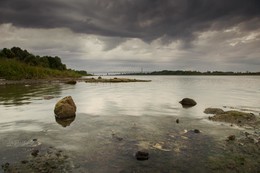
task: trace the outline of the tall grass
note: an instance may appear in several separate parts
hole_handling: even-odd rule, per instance
[[[63,71],[46,68],[33,66],[28,65],[17,61],[13,59],[1,59],[1,56],[0,59],[0,77],[9,80],[31,79],[38,79],[57,78],[73,77],[72,78],[80,77],[81,75],[73,71],[67,70],[63,70]]]

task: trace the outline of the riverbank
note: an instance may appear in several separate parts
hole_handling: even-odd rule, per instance
[[[83,79],[79,78],[49,78],[47,79],[28,79],[14,80],[10,80],[0,79],[0,85],[18,84],[38,84],[55,83],[64,83],[74,80],[81,82],[79,81],[84,81]]]

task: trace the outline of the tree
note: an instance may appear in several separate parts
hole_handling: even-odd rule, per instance
[[[2,52],[4,56],[4,57],[9,58],[14,58],[15,56],[15,55],[10,49],[4,48],[2,51]]]

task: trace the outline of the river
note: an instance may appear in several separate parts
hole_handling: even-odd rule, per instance
[[[48,147],[56,148],[70,157],[69,163],[71,167],[68,172],[145,172],[208,172],[213,170],[210,159],[222,153],[222,145],[227,137],[232,134],[236,135],[249,129],[208,120],[208,114],[203,113],[204,109],[210,107],[215,107],[227,110],[236,110],[250,112],[259,117],[260,109],[260,76],[124,76],[130,78],[153,80],[149,82],[123,83],[89,83],[79,82],[75,85],[57,84],[25,85],[21,84],[0,86],[0,140],[0,162],[14,164],[31,157],[29,152],[36,146],[40,152]],[[70,122],[56,122],[53,110],[55,105],[58,100],[68,95],[72,96],[77,108],[76,118]],[[179,101],[186,97],[192,98],[197,102],[196,106],[189,108],[183,108]],[[149,152],[149,159],[145,161],[137,161],[134,156],[139,149]],[[200,133],[193,133],[193,129],[199,129]],[[178,118],[180,123],[175,123]]]

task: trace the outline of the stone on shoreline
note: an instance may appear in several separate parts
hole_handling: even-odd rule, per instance
[[[192,100],[194,99],[189,98],[185,98],[183,99],[178,103],[181,103],[183,107],[191,107],[196,105],[197,104],[196,101]]]
[[[75,80],[72,80],[65,82],[67,84],[74,85],[78,82]]]
[[[68,97],[65,97],[56,103],[54,110],[54,112],[57,118],[62,118],[60,119],[67,118],[75,117],[76,110],[76,106],[71,96],[66,96]]]

